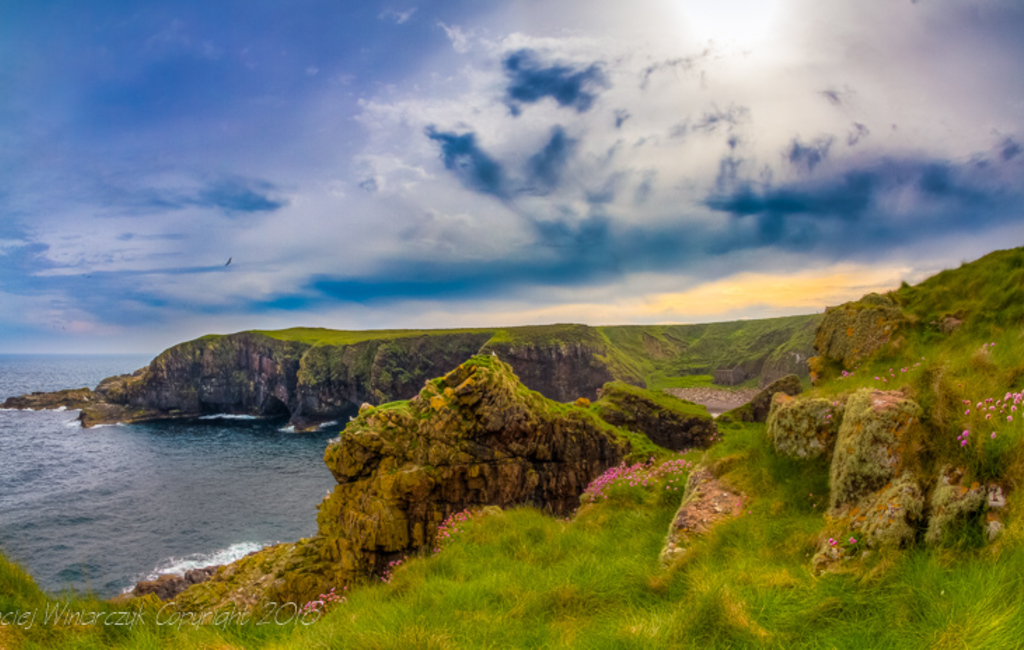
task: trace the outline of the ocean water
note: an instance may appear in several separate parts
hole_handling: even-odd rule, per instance
[[[77,411],[0,411],[0,552],[25,567],[42,588],[54,594],[69,589],[110,597],[155,574],[228,562],[266,545],[312,535],[316,530],[316,506],[335,483],[322,458],[327,439],[337,435],[340,425],[307,434],[287,431],[286,422],[231,418],[209,418],[81,429],[76,422]],[[0,355],[0,400],[25,393],[95,385],[106,376],[130,372],[147,364],[151,357],[132,355],[86,356]]]

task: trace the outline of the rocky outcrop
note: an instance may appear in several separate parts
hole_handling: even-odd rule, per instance
[[[908,320],[892,296],[872,293],[857,301],[826,309],[825,313],[816,331],[814,346],[820,355],[827,359],[839,362],[849,371],[857,361],[874,353],[891,340],[896,331]]]
[[[205,582],[211,578],[221,566],[209,566],[207,567],[188,570],[183,575],[171,574],[164,574],[151,581],[139,581],[130,593],[135,597],[143,597],[149,594],[153,594],[163,601],[168,601],[174,598],[191,586]]]
[[[492,356],[476,356],[439,379],[431,380],[413,400],[364,409],[328,447],[324,459],[338,484],[319,507],[317,537],[267,549],[225,569],[209,582],[189,590],[178,599],[180,607],[204,609],[228,599],[237,604],[251,604],[254,597],[301,603],[326,590],[382,575],[392,561],[432,545],[438,526],[449,515],[470,507],[532,505],[563,517],[575,509],[587,484],[627,456],[629,444],[618,432],[586,408],[556,404],[526,389],[513,374],[511,367]]]
[[[657,445],[677,451],[708,446],[716,438],[717,430],[715,423],[704,407],[666,394],[649,391],[618,382],[612,382],[602,387],[600,400],[594,404],[594,409],[603,420],[619,427],[642,433]]]
[[[387,340],[372,340],[346,345],[315,345],[304,353],[299,366],[292,421],[300,427],[355,414],[355,406],[364,402],[378,404],[414,396],[428,379],[439,376],[474,355],[491,336],[489,332],[423,335]]]
[[[81,409],[103,399],[87,387],[75,389],[70,389],[53,392],[33,392],[25,395],[7,398],[0,407],[7,409],[38,410],[49,410],[61,408],[70,409]]]
[[[822,398],[802,399],[795,399],[784,393],[779,392],[773,397],[767,423],[766,431],[775,451],[781,455],[798,458],[817,458],[831,453],[837,436],[845,403],[838,400],[830,400]]]
[[[667,538],[659,557],[660,563],[667,568],[684,556],[695,537],[706,534],[719,522],[728,518],[738,516],[742,513],[745,495],[721,482],[708,467],[698,467],[689,475],[683,498],[670,526]]]
[[[764,422],[768,419],[769,413],[772,408],[772,399],[778,392],[788,396],[794,396],[802,393],[802,385],[799,377],[795,375],[788,375],[776,380],[756,394],[746,403],[721,415],[720,420],[724,422],[728,421],[751,422]]]

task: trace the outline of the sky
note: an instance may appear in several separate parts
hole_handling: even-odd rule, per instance
[[[0,3],[0,352],[155,352],[206,333],[305,326],[344,329],[475,327],[563,322],[602,324],[689,323],[812,313],[873,291],[886,291],[996,250],[1024,244],[1024,4],[1016,0],[525,0],[519,1],[133,0],[7,0]]]

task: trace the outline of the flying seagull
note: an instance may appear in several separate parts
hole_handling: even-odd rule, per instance
[[[229,266],[230,265],[233,258],[231,257],[230,256],[227,262],[226,261],[225,267]]]

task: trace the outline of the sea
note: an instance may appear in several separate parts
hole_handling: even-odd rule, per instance
[[[310,433],[295,433],[284,421],[212,415],[197,419],[80,428],[75,410],[26,411],[0,410],[0,552],[29,571],[41,588],[55,595],[70,591],[109,598],[132,588],[137,581],[205,566],[230,562],[265,546],[310,536],[316,532],[316,507],[335,483],[322,458],[327,443],[344,425],[338,424]],[[0,400],[30,392],[96,386],[104,377],[131,372],[149,363],[150,355],[0,355]]]

